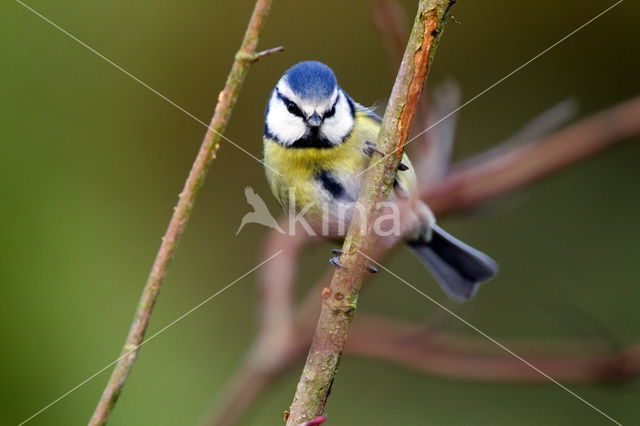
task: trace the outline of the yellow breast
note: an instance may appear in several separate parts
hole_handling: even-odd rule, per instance
[[[264,154],[267,178],[274,196],[284,208],[288,208],[288,203],[290,191],[294,193],[297,206],[306,205],[321,197],[315,177],[322,171],[335,171],[341,175],[350,174],[354,176],[366,168],[369,158],[364,154],[363,149],[366,141],[376,141],[379,126],[377,122],[358,110],[353,130],[344,142],[332,148],[291,148],[283,146],[269,138],[264,138]]]

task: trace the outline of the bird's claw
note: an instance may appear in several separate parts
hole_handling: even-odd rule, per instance
[[[337,268],[342,269],[347,269],[340,261],[340,255],[344,253],[343,250],[337,249],[332,249],[331,252],[334,256],[330,258],[329,262]],[[366,269],[371,273],[378,273],[378,269],[376,266],[369,264],[371,265],[367,265]]]
[[[334,256],[328,261],[337,268],[340,269],[347,269],[340,261],[340,259],[338,255]]]
[[[365,143],[366,146],[363,148],[363,152],[370,157],[372,157],[374,153],[377,153],[383,156],[384,156],[384,153],[377,149],[375,142],[367,141]]]
[[[372,157],[374,153],[373,147],[367,146],[363,148],[363,152],[369,157]]]
[[[405,171],[409,169],[409,167],[405,164],[401,162],[398,165],[398,170],[401,171]]]
[[[347,269],[340,261],[340,255],[344,254],[343,250],[339,249],[332,249],[331,252],[334,256],[328,261],[337,268],[342,269]]]

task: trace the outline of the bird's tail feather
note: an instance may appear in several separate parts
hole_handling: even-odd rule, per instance
[[[429,242],[417,241],[408,242],[408,245],[429,268],[447,295],[454,300],[460,302],[466,301],[473,297],[479,288],[479,284],[493,277],[498,271],[497,263],[487,255],[471,247],[452,236],[434,224],[432,231],[432,237]]]

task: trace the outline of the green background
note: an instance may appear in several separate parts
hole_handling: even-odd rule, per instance
[[[117,357],[140,291],[205,128],[12,0],[0,5],[0,242],[0,425],[19,423]],[[452,233],[492,254],[501,263],[501,275],[483,289],[473,303],[457,310],[469,321],[497,339],[532,337],[554,339],[581,337],[557,311],[575,307],[590,314],[623,344],[638,340],[639,253],[638,138],[542,182],[475,215],[448,218],[442,222]],[[208,121],[249,17],[252,1],[210,1],[98,2],[29,0],[28,4],[202,120]],[[433,378],[381,362],[345,357],[327,409],[331,425],[609,425],[605,418],[554,384],[519,385],[477,384]],[[507,138],[532,117],[568,96],[578,101],[580,118],[638,94],[640,3],[628,0],[465,108],[459,116],[456,159],[481,151]],[[112,418],[111,425],[197,425],[238,365],[256,332],[258,298],[254,273],[146,345]],[[286,67],[302,59],[317,59],[332,65],[343,87],[359,102],[384,104],[394,75],[369,16],[369,2],[275,0],[260,47],[285,46],[287,52],[261,61],[251,69],[226,135],[256,156],[261,156],[262,113],[270,89]],[[242,189],[250,185],[274,207],[259,163],[223,141],[163,290],[149,330],[153,333],[258,263],[267,229],[250,224],[235,238],[240,219],[248,210]],[[603,0],[482,2],[459,1],[454,13],[462,25],[448,25],[430,77],[431,86],[452,77],[461,85],[465,101],[614,3]],[[360,299],[360,311],[422,321],[439,309],[387,274],[380,274]],[[34,426],[86,424],[109,373],[104,372],[31,421]],[[638,424],[639,387],[634,382],[623,386],[571,386],[576,392],[623,424]],[[300,364],[269,390],[243,421],[247,425],[276,425],[293,394]],[[444,302],[436,284],[405,251],[399,251],[386,266]],[[326,266],[328,255],[324,248],[310,251],[302,261],[299,283],[310,283]],[[446,325],[457,333],[475,335],[463,325],[451,319]],[[416,1],[402,1],[412,15]]]

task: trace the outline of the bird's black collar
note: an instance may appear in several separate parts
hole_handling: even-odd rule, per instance
[[[336,145],[333,144],[327,139],[319,134],[319,129],[313,127],[308,133],[308,134],[289,145],[290,148],[298,149],[305,148],[310,148],[327,149],[332,148]]]

